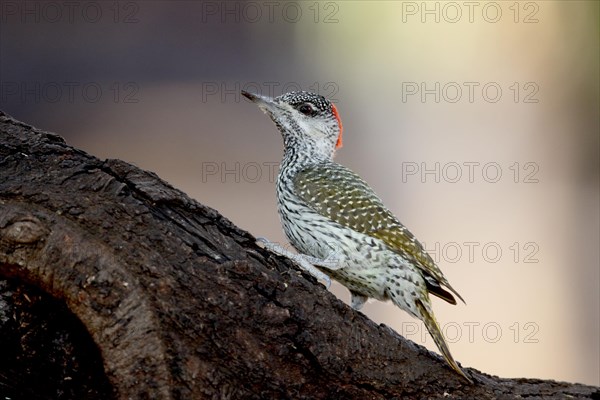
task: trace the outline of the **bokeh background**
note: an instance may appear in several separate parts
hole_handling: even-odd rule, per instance
[[[336,101],[345,126],[344,145],[336,158],[368,180],[392,211],[422,240],[468,305],[451,306],[434,299],[434,307],[456,358],[463,364],[506,377],[538,377],[600,385],[599,208],[599,5],[593,1],[469,2],[355,1],[351,2],[95,1],[3,1],[0,6],[0,108],[18,119],[64,136],[69,143],[101,158],[120,158],[156,173],[197,200],[212,207],[255,235],[285,243],[276,211],[274,177],[282,152],[282,142],[270,120],[239,95],[240,88],[272,95],[300,88],[318,92]],[[389,303],[370,302],[363,311],[376,322],[384,323],[418,343],[436,349],[422,325]],[[348,303],[348,291],[335,283],[331,291]]]

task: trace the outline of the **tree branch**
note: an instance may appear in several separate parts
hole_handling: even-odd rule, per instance
[[[103,161],[67,145],[59,136],[33,128],[0,112],[0,335],[0,392],[19,398],[112,398],[191,399],[214,398],[256,399],[267,398],[367,399],[474,398],[482,399],[542,396],[546,398],[600,397],[598,387],[530,379],[503,379],[468,369],[476,384],[468,385],[437,356],[349,308],[295,266],[257,246],[254,237],[238,228],[216,211],[198,203],[153,174],[118,160]],[[26,377],[47,377],[42,385],[33,385]]]

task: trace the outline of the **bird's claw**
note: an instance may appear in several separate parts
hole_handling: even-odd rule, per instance
[[[289,251],[280,245],[263,237],[258,237],[255,242],[262,244],[267,249],[281,256],[283,256],[291,260],[302,269],[318,280],[324,281],[327,289],[329,289],[331,285],[331,280],[329,276],[314,266],[317,265],[334,270],[338,268],[338,261],[331,256],[324,260],[302,254],[296,254]],[[335,256],[337,252],[332,255]]]

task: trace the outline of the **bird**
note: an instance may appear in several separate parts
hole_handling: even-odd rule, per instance
[[[451,354],[432,309],[430,293],[452,304],[457,304],[455,296],[465,303],[417,239],[394,215],[364,180],[348,168],[333,161],[335,153],[342,147],[343,124],[336,106],[323,96],[308,91],[295,91],[273,97],[242,91],[242,95],[254,103],[272,119],[283,139],[284,151],[276,182],[277,207],[284,234],[299,254],[293,253],[266,239],[259,239],[265,246],[277,253],[291,258],[318,278],[333,278],[349,289],[351,296],[351,307],[359,311],[369,298],[385,301],[390,300],[397,306],[423,322],[448,365],[469,382],[473,382],[458,365]]]

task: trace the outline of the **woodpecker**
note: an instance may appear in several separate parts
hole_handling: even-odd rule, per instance
[[[462,371],[451,354],[432,310],[429,293],[455,305],[454,295],[464,302],[461,296],[452,287],[418,240],[387,208],[365,181],[349,169],[332,161],[336,151],[342,147],[342,123],[336,106],[322,96],[304,91],[287,93],[275,98],[242,91],[242,95],[253,102],[272,119],[283,137],[284,153],[276,183],[278,211],[285,235],[299,254],[294,254],[275,244],[261,239],[269,249],[293,259],[316,276],[327,280],[327,274],[348,288],[351,294],[351,306],[358,311],[370,297],[382,301],[390,300],[397,306],[423,322],[449,366],[471,383],[471,379]]]

